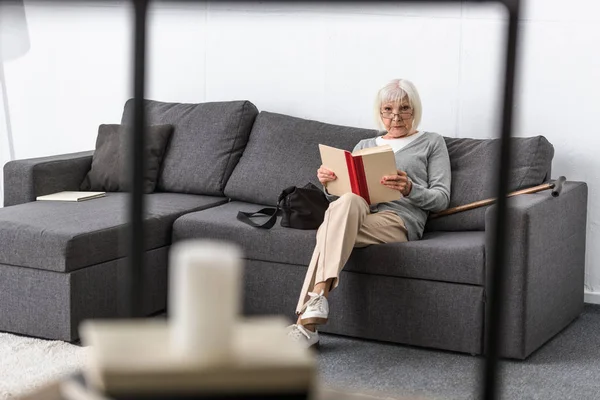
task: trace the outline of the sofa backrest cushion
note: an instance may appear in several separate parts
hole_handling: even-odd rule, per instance
[[[451,163],[451,172],[452,176],[450,207],[468,204],[477,201],[496,197],[497,168],[499,161],[500,139],[483,139],[449,138],[445,138]],[[512,165],[510,175],[509,192],[541,184],[550,178],[551,165],[554,152],[554,148],[545,137],[541,136],[523,138],[512,138],[511,146],[512,152]],[[485,230],[485,212],[488,207],[482,207],[477,209],[429,220],[426,226],[426,231],[444,231]]]
[[[335,125],[268,112],[261,112],[256,119],[248,143],[240,160],[226,185],[225,195],[236,200],[268,205],[275,205],[281,191],[290,186],[303,186],[310,182],[322,188],[316,176],[321,163],[318,144],[323,144],[351,151],[360,140],[377,136],[377,131],[373,130]]]
[[[100,124],[96,145],[90,170],[80,186],[81,191],[93,191],[122,192],[130,190],[129,172],[129,141],[131,132],[127,130],[126,126],[113,124]],[[144,193],[154,193],[167,145],[174,129],[171,125],[154,125],[146,127],[145,148],[146,169],[144,175]]]
[[[257,109],[250,101],[214,102],[197,104],[169,103],[145,100],[146,123],[150,125],[167,124],[174,126],[173,134],[166,152],[157,185],[156,191],[222,196],[225,185],[241,156],[248,139],[252,125],[258,113]],[[132,98],[126,102],[122,119],[123,124],[133,124],[134,103]]]

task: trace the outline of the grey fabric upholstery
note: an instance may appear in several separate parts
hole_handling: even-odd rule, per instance
[[[106,197],[77,203],[67,202],[34,202],[0,209],[0,264],[19,266],[66,272],[126,256],[127,250],[127,205],[128,195],[124,193],[109,193]],[[185,213],[199,210],[226,202],[226,199],[218,197],[163,193],[157,193],[145,196],[147,203],[147,214],[145,218],[145,249],[152,249],[171,244],[172,225],[176,218]]]
[[[4,167],[4,207],[35,201],[36,197],[63,191],[79,191],[79,186],[89,170],[91,166],[93,151],[39,158],[19,160],[8,162]]]
[[[410,279],[357,273],[343,270],[340,276],[340,285],[330,296],[331,309],[328,324],[319,327],[319,331],[364,338],[479,354],[482,349],[483,319],[484,308],[482,287],[414,279]],[[245,265],[244,294],[244,312],[249,315],[282,314],[290,318],[290,322],[295,321],[293,313],[307,268],[303,266],[248,260]]]
[[[355,250],[345,268],[350,271],[376,275],[405,277],[471,284],[482,285],[484,276],[485,240],[485,232],[435,232],[427,234],[419,241],[379,245]],[[234,241],[240,245],[248,259],[308,266],[315,244],[315,230],[301,230],[280,227],[280,218],[272,230],[257,229],[244,224],[236,219],[237,211],[258,211],[262,206],[234,201],[214,208],[184,215],[176,220],[173,229],[174,241],[195,238],[213,238]]]
[[[225,188],[225,195],[235,200],[244,201],[253,203],[274,205],[281,191],[290,186],[303,186],[309,182],[320,185],[315,174],[321,163],[318,144],[323,144],[351,151],[360,140],[376,136],[377,132],[373,130],[334,125],[262,111],[258,116],[252,128],[251,135],[243,155],[231,176]]]
[[[286,314],[291,320],[315,241],[315,232],[276,227],[267,231],[249,227],[235,220],[238,211],[253,211],[275,202],[282,188],[314,182],[320,161],[317,144],[321,143],[350,150],[363,138],[376,136],[376,131],[332,125],[264,112],[257,117],[248,140],[248,134],[257,109],[249,102],[178,104],[147,101],[146,106],[151,124],[173,124],[176,130],[158,186],[159,190],[229,196],[235,200],[191,194],[157,193],[147,196],[144,309],[146,315],[166,308],[168,246],[172,242],[192,238],[216,238],[240,243],[245,252],[244,307],[247,314]],[[91,153],[12,162],[5,167],[6,204],[16,206],[0,209],[0,330],[67,341],[77,338],[77,326],[83,319],[120,316],[124,312],[118,290],[126,263],[125,194],[112,194],[105,198],[82,203],[30,203],[36,196],[64,190],[75,190],[91,166]],[[422,241],[357,248],[340,276],[340,286],[330,295],[330,322],[319,329],[326,332],[477,354],[484,352],[483,331],[490,318],[485,315],[486,281],[492,276],[491,251],[495,206],[430,222]],[[587,185],[569,181],[559,198],[551,198],[549,191],[510,200],[508,261],[506,265],[507,287],[503,297],[506,305],[504,341],[500,356],[523,359],[571,322],[582,311],[586,231]],[[493,196],[494,158],[499,142],[446,138],[453,169],[452,206]],[[553,148],[543,137],[515,139],[515,160],[511,173],[511,190],[541,183],[550,176]],[[132,102],[126,104],[123,121],[130,121]]]
[[[130,151],[131,133],[125,126],[114,124],[102,124],[99,128],[96,144],[96,148],[93,158],[91,168],[80,187],[84,191],[90,191],[125,192],[130,190]],[[154,125],[146,127],[145,134],[145,149],[144,156],[145,160],[144,181],[143,185],[144,193],[152,193],[155,189],[166,149],[173,130],[172,125]]]
[[[498,160],[500,145],[500,140],[453,138],[445,138],[451,162],[452,178],[449,208],[495,197]],[[516,190],[533,186],[543,183],[549,177],[554,150],[553,146],[542,136],[524,138],[512,138],[512,166],[510,176],[510,191]],[[433,231],[445,230],[450,231],[485,230],[485,207],[472,210],[429,221],[426,226],[426,230]]]
[[[275,226],[269,230],[255,228],[238,221],[236,217],[238,211],[254,212],[265,206],[233,201],[202,212],[189,213],[177,219],[173,226],[173,242],[191,238],[211,238],[227,240],[231,240],[239,244],[242,248],[246,258],[296,264],[308,264],[315,242],[315,230],[300,230],[280,227],[280,216]]]
[[[478,285],[483,285],[484,281],[485,255],[485,232],[471,231],[469,232],[436,232],[426,233],[421,240],[401,243],[386,244],[359,249],[355,249],[344,270],[367,274],[424,279],[433,281],[437,281]]]
[[[126,315],[125,306],[121,301],[123,276],[127,263],[126,259],[122,258],[72,272],[66,273],[12,266],[0,264],[0,331],[4,331],[57,340],[72,341],[78,338],[78,327],[82,320],[96,318],[113,318]],[[165,309],[167,292],[167,272],[168,246],[146,252],[144,267],[142,274],[142,311],[146,316]]]
[[[567,182],[559,198],[553,198],[548,191],[511,198],[509,202],[510,213],[508,220],[509,235],[508,250],[505,268],[506,284],[504,322],[504,342],[500,353],[505,357],[524,358],[556,334],[581,313],[584,301],[583,294],[585,262],[587,199],[587,184],[579,182]],[[493,205],[486,214],[487,247],[491,247],[493,238],[495,209]],[[487,276],[492,277],[492,254],[488,250],[486,259]]]
[[[249,101],[216,102],[197,104],[168,103],[146,100],[145,105],[147,123],[151,125],[169,124],[174,126],[174,132],[167,150],[157,188],[158,191],[222,196],[225,185],[243,152],[253,123],[259,110]],[[126,102],[121,124],[132,124],[134,103],[132,99]]]

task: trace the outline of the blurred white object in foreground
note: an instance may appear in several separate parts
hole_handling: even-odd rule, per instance
[[[169,311],[171,338],[171,349],[182,361],[194,363],[226,363],[231,360],[232,336],[240,311],[241,302],[242,258],[240,249],[232,244],[214,241],[193,240],[175,244],[170,250]]]
[[[182,361],[169,350],[169,330],[167,324],[162,320],[92,321],[82,324],[81,333],[83,343],[90,346],[90,359],[84,375],[88,385],[95,391],[115,397],[126,396],[141,398],[148,396],[163,396],[174,399],[191,395],[232,396],[242,399],[247,395],[280,395],[283,400],[288,395],[309,394],[315,386],[316,365],[313,353],[289,341],[285,334],[289,321],[281,317],[254,317],[240,319],[233,333],[233,347],[230,363],[195,364]]]
[[[83,372],[85,384],[83,390],[115,397],[126,396],[141,398],[148,396],[162,396],[174,399],[189,396],[206,396],[242,399],[274,396],[279,399],[309,397],[314,387],[316,378],[316,364],[313,353],[290,341],[286,335],[289,321],[282,317],[240,317],[242,278],[242,253],[236,245],[213,241],[189,241],[173,245],[170,258],[169,320],[155,318],[107,321],[86,321],[79,327],[83,345],[90,346],[89,363]]]

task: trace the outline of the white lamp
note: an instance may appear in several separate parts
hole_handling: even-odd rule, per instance
[[[3,185],[1,169],[4,164],[3,155],[7,152],[3,149],[8,148],[9,161],[15,159],[15,154],[9,108],[7,87],[4,72],[4,62],[13,60],[25,54],[29,50],[30,45],[24,6],[23,0],[6,0],[0,2],[0,86],[2,109],[0,116],[0,201],[3,197]]]

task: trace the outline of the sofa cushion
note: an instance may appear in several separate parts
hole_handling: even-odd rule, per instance
[[[123,257],[128,253],[128,195],[124,193],[109,193],[106,197],[77,203],[69,202],[33,202],[0,209],[0,264],[27,267],[66,272]],[[172,224],[177,218],[185,213],[200,210],[226,202],[226,198],[192,195],[165,193],[146,194],[145,245],[148,250],[171,244]]]
[[[477,201],[495,197],[497,188],[496,182],[500,145],[500,139],[483,139],[449,138],[445,138],[451,163],[451,190],[450,207],[468,204]],[[509,190],[513,191],[537,185],[549,179],[554,149],[545,137],[540,136],[525,138],[512,138],[512,164],[510,175]],[[482,207],[477,209],[429,220],[426,226],[426,231],[485,230],[485,211],[487,207]]]
[[[483,277],[485,254],[485,232],[432,232],[425,235],[422,240],[409,242],[378,245],[354,250],[345,270],[371,274],[404,277],[470,284],[483,285]],[[173,229],[173,241],[197,238],[209,238],[234,241],[241,246],[247,259],[290,264],[290,268],[299,265],[306,266],[310,261],[315,244],[316,230],[299,230],[280,227],[280,219],[273,228],[268,230],[254,228],[242,223],[236,219],[237,211],[253,212],[263,207],[255,204],[233,201],[208,210],[186,214],[175,221]]]
[[[251,128],[258,111],[256,107],[249,101],[216,102],[196,104],[168,103],[146,100],[145,107],[148,125],[169,124],[174,126],[174,132],[166,152],[157,186],[158,191],[222,196],[224,188],[246,145]],[[122,121],[123,124],[131,124],[133,120],[134,102],[130,99],[125,105]]]
[[[87,191],[99,191],[120,192],[128,191],[129,185],[129,148],[129,133],[123,125],[109,124],[102,124],[99,128],[95,150],[90,170],[80,186],[80,190]],[[153,125],[146,129],[146,147],[145,152],[146,166],[144,174],[144,193],[152,193],[155,189],[165,151],[173,130],[172,125]]]
[[[335,125],[262,111],[256,119],[247,145],[243,155],[226,185],[225,194],[232,199],[260,204],[275,204],[281,191],[290,186],[303,186],[310,181],[320,187],[316,174],[321,162],[318,144],[323,144],[351,151],[360,140],[376,136],[377,132],[372,130]]]

